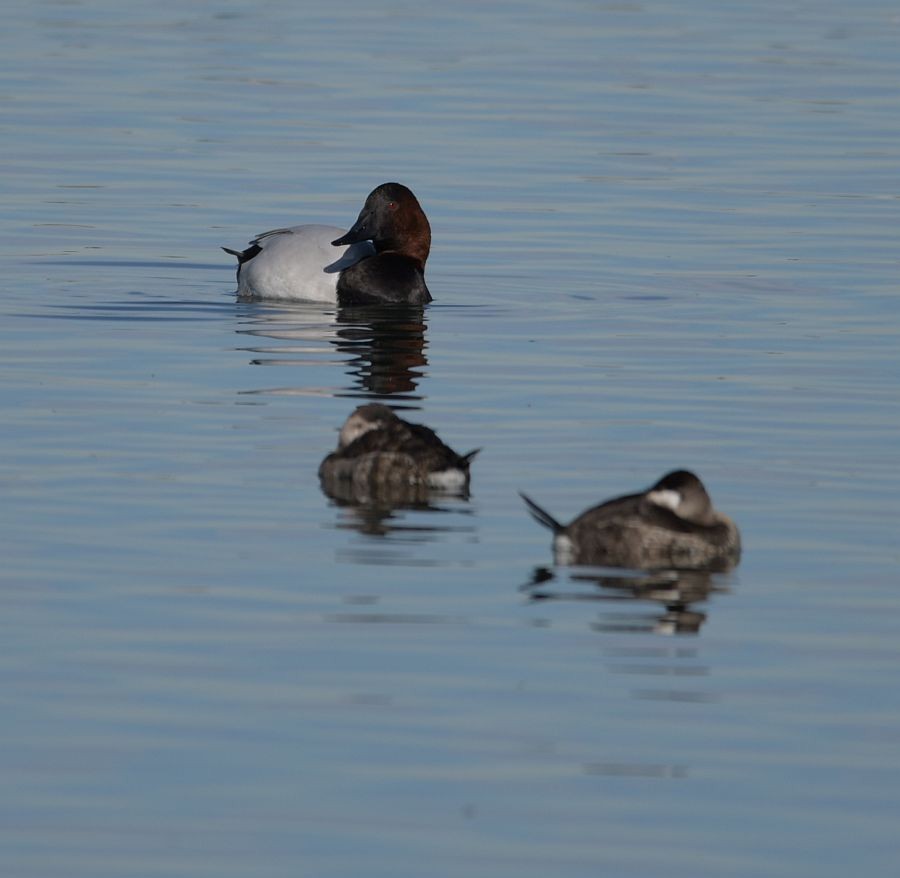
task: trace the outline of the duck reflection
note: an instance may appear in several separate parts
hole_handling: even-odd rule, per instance
[[[601,614],[598,620],[590,625],[593,630],[611,632],[638,632],[676,635],[697,634],[707,619],[707,613],[696,608],[696,604],[707,602],[713,594],[728,592],[723,576],[708,571],[600,572],[577,570],[555,571],[545,567],[536,567],[529,582],[521,588],[532,601],[592,601],[615,605],[616,609]],[[561,574],[568,582],[560,589],[553,585]],[[619,607],[629,603],[637,603],[633,611],[622,612]],[[656,608],[647,613],[639,608],[645,604]]]
[[[370,398],[395,398],[409,401],[423,399],[417,391],[428,363],[425,351],[427,325],[422,307],[396,306],[365,307],[360,306],[326,309],[313,305],[298,305],[275,308],[257,303],[245,303],[243,307],[252,325],[239,331],[242,335],[271,340],[278,344],[256,343],[244,349],[256,355],[251,361],[253,365],[269,367],[327,367],[331,373],[335,350],[339,354],[351,379],[349,385],[328,387],[316,386],[277,387],[248,392],[257,394],[355,396]]]
[[[325,457],[319,468],[320,483],[324,493],[338,504],[353,509],[357,530],[374,535],[383,535],[395,528],[390,524],[397,508],[433,509],[437,497],[452,497],[467,501],[469,494],[470,466],[479,449],[460,455],[448,446],[428,427],[403,420],[386,405],[370,403],[359,407],[351,413],[340,430],[337,448]]]
[[[323,492],[341,511],[341,516],[336,526],[340,529],[352,529],[364,535],[376,537],[401,536],[409,541],[424,542],[452,531],[472,532],[473,528],[446,524],[436,518],[433,524],[425,524],[421,518],[411,522],[407,514],[411,512],[422,512],[438,515],[463,512],[468,514],[466,494],[451,495],[431,490],[403,492],[394,488],[368,496],[361,496],[355,492],[346,492],[346,485],[339,485],[335,494],[322,483]],[[383,563],[383,556],[364,555],[354,559],[367,563]]]
[[[427,366],[425,334],[427,328],[423,309],[419,307],[376,307],[355,306],[340,309],[337,314],[335,345],[340,352],[348,355],[349,374],[355,377],[355,390],[361,390],[370,396],[384,397],[402,395],[408,397],[415,392]]]

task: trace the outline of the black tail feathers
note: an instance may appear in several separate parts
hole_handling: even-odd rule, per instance
[[[239,267],[252,259],[260,253],[263,249],[253,241],[249,247],[241,251],[236,250],[222,246],[221,249],[237,258]]]
[[[475,456],[482,450],[478,448],[468,452],[460,457],[461,464],[467,471]]]
[[[564,528],[564,526],[522,492],[519,492],[530,513],[535,520],[542,525],[550,529],[555,533],[561,532]]]

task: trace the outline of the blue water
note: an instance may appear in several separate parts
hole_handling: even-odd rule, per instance
[[[2,320],[0,324],[0,777],[0,874],[14,878],[354,876],[797,876],[894,875],[900,814],[900,547],[898,227],[900,216],[900,13],[892,3],[552,3],[364,4],[72,2],[8,2],[0,44]],[[401,323],[320,307],[236,303],[231,248],[266,229],[308,220],[348,227],[372,187],[395,178],[415,190],[435,231],[427,275],[434,305]],[[516,493],[523,489],[564,521],[602,498],[641,489],[673,467],[693,468],[744,533],[744,558],[734,573],[680,583],[598,579],[552,565],[549,535],[530,520]],[[436,498],[425,508],[366,511],[336,504],[321,493],[315,471],[352,407],[373,397],[400,406],[461,452],[480,446],[469,498]]]

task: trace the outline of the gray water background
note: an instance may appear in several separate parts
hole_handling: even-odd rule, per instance
[[[15,878],[205,876],[819,876],[896,875],[900,776],[898,225],[900,198],[900,6],[885,2],[386,3],[46,2],[6,2],[0,46],[2,320],[0,324],[0,874]],[[235,303],[232,259],[220,251],[266,229],[309,220],[349,227],[370,188],[392,178],[412,186],[432,221],[435,241],[426,276],[436,299],[419,325],[345,320],[332,308]],[[690,601],[551,569],[549,534],[529,520],[516,492],[524,489],[564,520],[603,498],[642,488],[673,467],[692,467],[744,532],[744,560]],[[404,407],[461,452],[480,445],[470,497],[368,518],[323,496],[315,471],[353,405],[374,396]]]

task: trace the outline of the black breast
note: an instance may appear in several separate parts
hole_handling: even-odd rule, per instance
[[[359,262],[341,273],[337,287],[338,300],[341,305],[384,304],[424,304],[432,300],[424,279],[422,269],[415,260],[395,252],[382,252]]]

